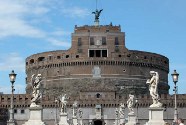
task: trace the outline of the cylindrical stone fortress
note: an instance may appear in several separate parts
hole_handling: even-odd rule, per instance
[[[31,91],[29,83],[31,78],[31,75],[40,73],[43,77],[45,90],[45,94],[52,94],[56,95],[62,92],[70,92],[75,95],[79,92],[90,88],[101,91],[108,90],[116,90],[120,94],[144,94],[149,93],[148,88],[146,84],[146,80],[150,77],[149,72],[153,70],[158,72],[160,76],[159,93],[168,93],[169,87],[168,82],[169,64],[169,60],[165,56],[154,53],[141,51],[132,50],[128,50],[125,46],[125,33],[121,31],[120,26],[104,25],[106,26],[86,26],[79,27],[75,26],[74,34],[72,32],[72,45],[70,49],[66,50],[60,50],[40,53],[29,56],[26,60],[27,88],[27,93],[30,93]]]

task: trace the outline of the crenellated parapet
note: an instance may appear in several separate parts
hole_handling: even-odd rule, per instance
[[[123,96],[115,95],[115,93],[111,91],[107,92],[108,96],[103,96],[100,91],[93,94],[89,93],[88,95],[87,93],[87,98],[81,95],[82,96],[74,97],[70,97],[68,102],[67,107],[72,107],[72,104],[75,102],[73,101],[78,101],[78,106],[81,107],[94,107],[98,104],[99,104],[103,107],[119,107],[120,103],[124,103],[124,104],[126,108],[127,104],[128,96],[126,95]],[[25,94],[16,94],[14,97],[15,102],[14,105],[15,108],[26,108],[30,107],[31,101],[32,96]],[[135,97],[139,98],[138,99],[138,103],[136,104],[135,102],[134,106],[142,107],[146,108],[150,106],[152,104],[152,100],[150,96],[151,95],[140,95]],[[41,99],[41,104],[43,108],[53,108],[57,106],[57,107],[60,105],[56,105],[55,102],[55,97],[53,96],[43,96],[42,101]],[[174,95],[162,94],[161,95],[161,103],[162,101],[164,108],[165,106],[168,108],[173,108],[174,106]],[[10,108],[10,103],[9,98],[12,96],[9,94],[4,94],[0,96],[0,108]],[[177,95],[177,104],[178,108],[186,107],[186,94],[179,94],[181,95]],[[98,93],[100,94],[99,99],[98,97]]]

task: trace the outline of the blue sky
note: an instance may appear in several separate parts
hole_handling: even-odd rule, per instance
[[[25,93],[25,58],[33,54],[46,51],[55,50],[61,50],[68,49],[71,44],[71,34],[74,30],[75,25],[81,26],[84,25],[93,25],[94,21],[94,15],[90,14],[96,9],[96,0],[22,0],[0,0],[0,91],[6,93],[10,93],[10,84],[8,75],[13,68],[17,74],[17,78],[15,84],[16,93]],[[185,8],[186,2],[185,0],[130,0],[98,0],[98,8],[103,9],[100,19],[100,25],[106,25],[112,23],[115,25],[121,25],[122,31],[126,33],[126,46],[128,49],[135,50],[147,51],[161,54],[169,58],[170,63],[169,84],[171,86],[170,93],[173,93],[173,83],[170,75],[175,68],[180,75],[178,85],[178,93],[182,94],[186,93],[186,59],[184,54],[186,53],[186,6]]]

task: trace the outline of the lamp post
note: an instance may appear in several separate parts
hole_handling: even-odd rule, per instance
[[[171,74],[173,79],[174,85],[174,89],[173,90],[175,93],[175,106],[174,115],[174,119],[173,123],[176,123],[178,118],[177,105],[177,94],[176,96],[177,92],[177,88],[176,84],[178,81],[178,77],[179,75],[176,71],[175,69],[174,72]]]
[[[137,110],[136,115],[136,123],[138,123],[138,98],[136,98],[135,103],[136,101],[136,106]]]
[[[10,113],[10,117],[8,123],[7,121],[7,125],[15,125],[14,114],[14,93],[15,89],[14,88],[14,84],[16,77],[17,74],[14,73],[14,70],[12,70],[12,71],[9,75],[10,80],[11,84],[11,90],[12,88],[11,95],[11,102]]]

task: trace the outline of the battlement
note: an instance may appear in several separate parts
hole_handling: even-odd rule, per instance
[[[79,96],[77,97],[71,97],[69,98],[67,106],[70,107],[71,107],[75,100],[76,102],[77,100],[79,107],[94,107],[99,103],[101,106],[106,107],[119,107],[120,103],[124,103],[124,104],[127,108],[127,103],[128,97],[127,95],[121,96],[118,95],[109,97],[100,96],[98,99],[96,95],[94,96],[90,96],[88,95],[89,98],[80,98]],[[15,108],[28,107],[30,106],[32,97],[30,95],[24,94],[15,94],[14,99],[14,106]],[[152,104],[152,100],[150,95],[144,94],[146,95],[141,95],[137,96],[138,100],[138,101],[137,105],[135,102],[135,106],[142,107],[148,107]],[[41,105],[45,108],[50,108],[58,106],[58,105],[55,104],[55,97],[53,96],[45,96],[42,98]],[[174,95],[162,94],[160,95],[161,99],[161,102],[168,107],[174,107]],[[0,108],[10,108],[10,102],[11,94],[5,94],[0,96]],[[182,107],[186,107],[186,94],[179,94],[181,95],[177,95],[177,106],[181,108]],[[111,92],[110,94],[113,95],[115,94]]]
[[[113,26],[111,23],[110,25],[106,25],[92,26],[85,25],[83,26],[79,26],[78,28],[77,24],[74,29],[75,34],[76,33],[89,32],[96,32],[94,33],[101,32],[106,32],[104,33],[108,32],[106,33],[111,32],[119,32],[117,33],[121,32],[121,28],[119,24],[119,26]]]

